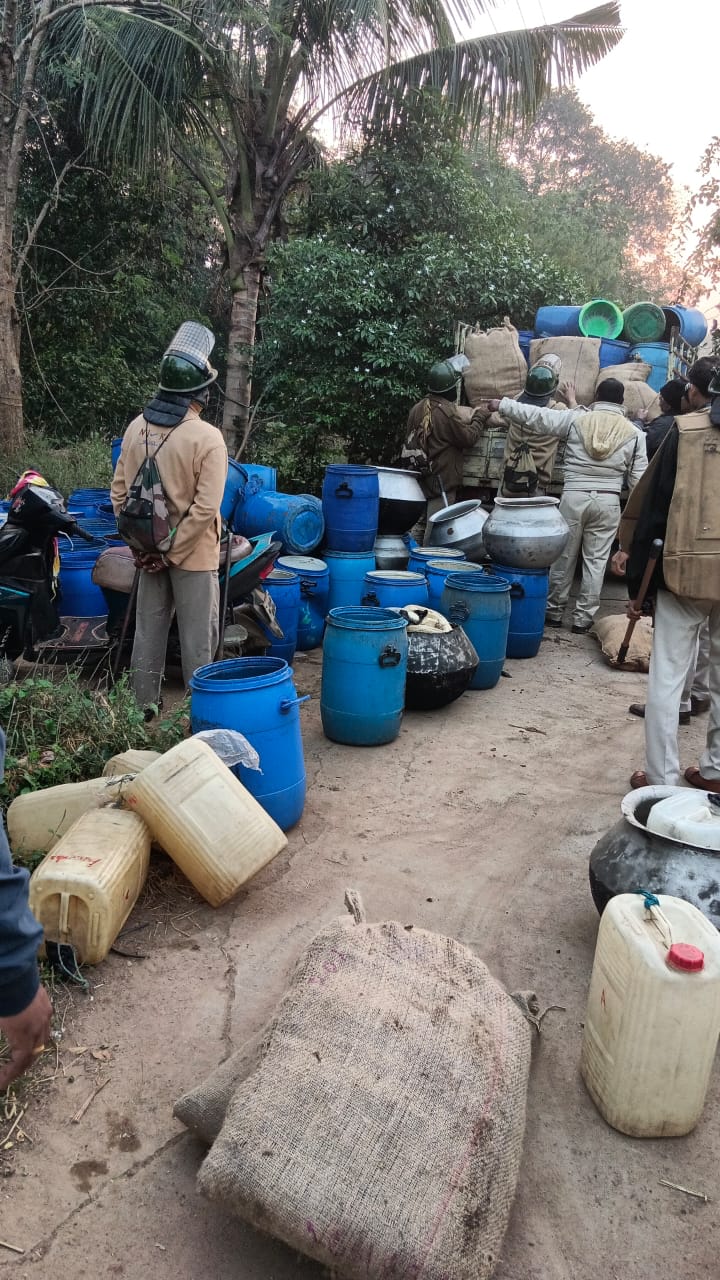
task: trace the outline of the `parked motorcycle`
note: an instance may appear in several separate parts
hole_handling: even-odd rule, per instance
[[[0,533],[0,658],[4,680],[12,677],[15,660],[70,662],[94,657],[105,663],[109,656],[121,661],[129,659],[134,628],[134,584],[137,577],[131,551],[123,544],[109,547],[98,557],[92,576],[107,602],[107,618],[75,618],[62,615],[62,595],[57,578],[58,544],[65,537],[95,540],[70,513],[60,492],[47,485],[27,483],[17,492]],[[225,534],[232,539],[228,555],[226,540],[222,548],[220,586],[231,648],[256,636],[256,643],[269,644],[269,634],[278,634],[272,600],[262,589],[262,580],[270,573],[282,546],[269,533],[247,541]],[[179,642],[177,628],[173,623],[168,643],[168,665],[179,663]],[[249,625],[244,627],[244,613]]]

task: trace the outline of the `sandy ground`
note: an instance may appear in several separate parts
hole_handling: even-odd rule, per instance
[[[534,1049],[524,1161],[496,1280],[676,1280],[716,1274],[720,1184],[720,1082],[715,1074],[702,1123],[687,1139],[639,1142],[607,1128],[584,1091],[578,1070],[582,1019],[598,921],[587,883],[587,858],[597,838],[615,821],[630,771],[642,763],[642,726],[625,709],[644,692],[644,677],[615,672],[604,665],[592,638],[548,631],[536,661],[506,663],[511,678],[431,715],[407,714],[398,741],[376,750],[343,748],[323,739],[317,695],[302,710],[308,781],[307,808],[285,851],[229,906],[213,913],[161,862],[153,871],[147,895],[130,922],[145,924],[121,943],[144,958],[114,955],[93,974],[93,998],[77,995],[67,1015],[57,1063],[42,1058],[23,1127],[29,1138],[9,1154],[11,1175],[0,1179],[0,1238],[26,1250],[18,1256],[0,1248],[0,1276],[28,1280],[123,1276],[125,1280],[319,1280],[324,1270],[244,1226],[198,1196],[194,1179],[204,1151],[172,1118],[171,1105],[265,1020],[304,945],[320,925],[341,913],[345,886],[361,891],[370,919],[392,918],[452,935],[473,947],[509,989],[536,988],[542,1003],[565,1006],[548,1015]],[[320,654],[316,652],[296,662],[299,691],[319,694]],[[681,731],[684,762],[696,760],[706,722],[700,718]],[[662,1178],[705,1193],[709,1204],[659,1185]],[[71,1118],[97,1084],[109,1080],[77,1124]]]

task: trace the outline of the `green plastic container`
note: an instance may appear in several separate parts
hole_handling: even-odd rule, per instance
[[[581,333],[587,337],[607,338],[612,339],[619,337],[623,328],[623,313],[614,303],[603,299],[594,299],[584,305],[581,309],[578,322]]]
[[[632,305],[623,311],[623,338],[634,344],[662,341],[666,320],[663,310],[658,306],[649,302],[641,302]]]

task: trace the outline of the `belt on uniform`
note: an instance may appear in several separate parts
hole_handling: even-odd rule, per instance
[[[593,488],[589,488],[585,489],[579,489],[567,490],[568,493],[577,492],[615,496],[619,498],[621,496],[620,491],[612,490],[605,490]]]

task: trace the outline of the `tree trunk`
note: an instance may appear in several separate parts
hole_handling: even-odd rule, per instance
[[[230,260],[230,278],[232,299],[229,331],[225,399],[222,429],[231,455],[242,453],[247,444],[249,432],[253,353],[255,344],[257,310],[262,267],[256,255],[248,259],[248,248],[241,245],[233,248]]]
[[[7,265],[0,266],[0,449],[4,453],[13,452],[21,448],[24,442],[24,430],[21,377],[19,359],[19,333],[12,278],[8,253],[2,255]]]

